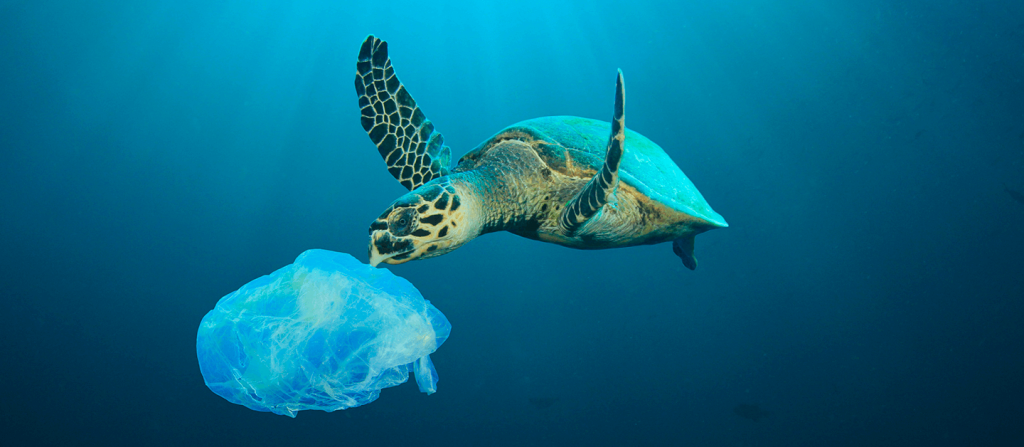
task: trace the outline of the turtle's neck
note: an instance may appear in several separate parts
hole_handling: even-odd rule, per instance
[[[482,223],[480,234],[506,230],[514,230],[524,225],[528,225],[534,214],[531,198],[524,194],[527,189],[521,176],[506,175],[504,167],[500,165],[487,165],[473,170],[450,174],[451,183],[457,188],[464,202],[472,202]]]

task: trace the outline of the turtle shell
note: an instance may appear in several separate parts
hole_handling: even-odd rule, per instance
[[[457,171],[472,169],[482,154],[499,142],[513,138],[528,141],[550,168],[565,175],[588,178],[602,168],[610,131],[610,123],[591,119],[568,116],[553,116],[531,119],[514,124],[499,132],[462,158],[459,163]],[[624,155],[619,168],[619,178],[647,197],[679,212],[703,219],[715,225],[723,227],[727,226],[725,219],[711,208],[697,189],[670,157],[655,143],[637,132],[626,129]]]

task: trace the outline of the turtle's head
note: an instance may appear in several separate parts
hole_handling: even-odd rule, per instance
[[[370,226],[369,261],[375,268],[379,263],[400,264],[411,260],[428,258],[445,254],[461,246],[479,234],[481,226],[472,214],[472,208],[456,186],[447,181],[428,183],[402,196],[388,207]]]

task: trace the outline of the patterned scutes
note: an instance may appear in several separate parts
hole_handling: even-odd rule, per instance
[[[443,145],[443,137],[418,108],[415,101],[398,79],[388,57],[387,43],[371,35],[363,42],[359,53],[355,86],[359,99],[362,126],[376,146],[387,165],[389,172],[405,187],[412,190],[431,180],[449,174],[450,148]]]

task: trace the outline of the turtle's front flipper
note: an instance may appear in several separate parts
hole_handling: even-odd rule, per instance
[[[608,203],[618,184],[618,170],[624,148],[624,87],[622,74],[620,69],[617,76],[614,111],[609,140],[607,145],[605,161],[601,169],[571,201],[567,204],[560,217],[559,222],[562,230],[569,234],[575,233],[581,225],[598,212],[604,205]]]
[[[355,86],[361,109],[361,123],[387,164],[389,172],[405,187],[412,190],[433,179],[449,173],[451,153],[449,147],[443,145],[443,137],[426,118],[395,74],[387,50],[387,43],[371,35],[363,42],[358,56]]]

